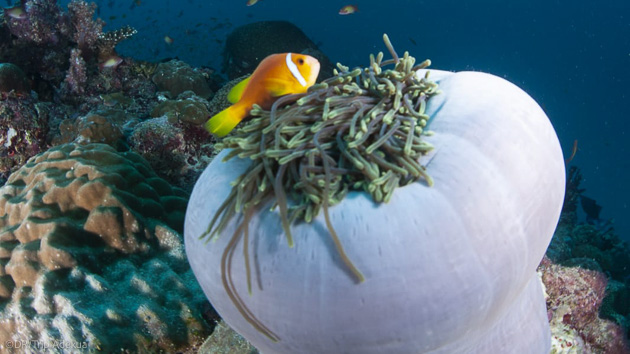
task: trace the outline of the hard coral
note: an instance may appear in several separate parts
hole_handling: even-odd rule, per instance
[[[180,94],[176,100],[167,100],[160,103],[155,107],[151,113],[152,117],[166,116],[170,123],[185,122],[197,125],[203,125],[208,119],[210,113],[207,107],[207,101],[197,96],[191,91],[185,91],[184,93]]]
[[[72,142],[83,144],[96,143],[104,143],[115,147],[121,138],[123,138],[123,126],[129,118],[123,110],[117,109],[111,109],[107,110],[98,110],[92,111],[85,115],[72,119],[72,118],[62,121],[59,126],[59,135],[54,137],[52,140],[53,145],[57,145]]]
[[[180,234],[186,202],[186,194],[157,177],[145,161],[135,153],[118,153],[109,146],[101,144],[80,145],[67,144],[53,148],[33,158],[10,178],[0,190],[0,335],[2,350],[6,341],[27,341],[38,340],[83,343],[91,350],[96,349],[106,352],[176,352],[201,342],[210,332],[199,314],[205,302],[187,264]]]
[[[172,60],[165,63],[160,63],[155,70],[151,80],[157,85],[159,91],[166,91],[170,96],[170,98],[175,98],[180,94],[186,91],[192,91],[197,95],[205,99],[211,98],[212,92],[206,80],[206,75],[198,69],[194,69],[184,62],[177,60]]]

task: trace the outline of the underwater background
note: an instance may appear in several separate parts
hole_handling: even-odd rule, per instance
[[[213,154],[213,139],[201,127],[211,112],[217,113],[212,99],[229,79],[225,57],[226,38],[240,26],[271,20],[288,21],[303,31],[332,62],[352,67],[368,65],[370,54],[386,50],[382,37],[386,32],[400,55],[406,50],[419,61],[431,59],[430,69],[488,72],[517,84],[539,103],[553,123],[567,161],[567,195],[559,227],[539,271],[549,296],[547,303],[556,349],[566,345],[581,346],[598,353],[626,353],[630,322],[630,247],[620,240],[630,241],[629,185],[630,53],[630,2],[624,0],[604,1],[429,1],[413,0],[373,1],[318,1],[304,2],[273,0],[246,1],[156,0],[97,0],[93,15],[86,2],[75,0],[74,18],[90,36],[100,31],[89,18],[103,19],[102,31],[111,33],[130,25],[137,33],[124,32],[112,42],[121,58],[109,67],[98,67],[94,37],[84,37],[84,62],[73,50],[80,46],[53,23],[63,17],[51,10],[49,24],[64,40],[45,38],[35,41],[36,32],[19,28],[19,14],[0,22],[0,61],[21,65],[36,94],[4,92],[0,68],[0,140],[7,151],[0,150],[0,236],[20,232],[31,233],[23,239],[0,243],[0,318],[13,327],[0,331],[0,340],[12,335],[38,337],[40,329],[49,338],[91,338],[75,350],[96,347],[114,352],[122,348],[192,352],[212,333],[211,345],[222,346],[235,341],[248,352],[248,344],[220,321],[196,282],[183,252],[182,227],[188,193]],[[56,169],[76,167],[109,176],[123,176],[129,185],[113,178],[90,194],[95,198],[112,204],[83,206],[80,200],[67,201],[62,194],[76,192],[72,187],[85,182],[68,172],[64,180]],[[52,169],[41,172],[62,182],[41,193],[64,207],[48,208],[28,200],[42,197],[28,189],[39,170],[35,163],[50,162]],[[53,231],[23,222],[25,215],[61,220]],[[192,80],[192,94],[178,88],[177,77]],[[24,131],[37,132],[25,137],[15,130],[32,117],[38,118]],[[341,16],[338,11],[349,3],[357,6],[357,12]],[[2,0],[2,7],[18,6],[26,1]],[[122,235],[133,234],[137,244],[121,242]],[[61,12],[68,12],[69,1],[56,1]],[[54,0],[31,0],[27,3],[50,4]],[[71,234],[82,235],[81,242],[65,237]],[[39,135],[44,127],[51,127],[48,136]],[[104,242],[93,235],[110,234]],[[60,331],[81,325],[83,330]],[[38,154],[38,158],[25,165],[27,159]],[[12,172],[20,177],[6,181]],[[12,124],[6,112],[15,114]],[[101,142],[100,147],[82,143]],[[148,163],[127,150],[142,155]],[[24,320],[14,326],[13,318]],[[57,166],[56,161],[71,161]]]
[[[573,144],[577,140],[577,152],[571,162],[581,168],[587,195],[602,205],[601,220],[614,219],[614,227],[623,239],[630,240],[630,184],[627,177],[630,169],[630,122],[630,2],[622,0],[586,1],[541,0],[525,1],[436,1],[396,0],[385,3],[381,1],[354,1],[360,11],[342,17],[337,12],[347,2],[325,0],[304,2],[272,0],[262,0],[247,8],[244,1],[131,1],[98,1],[101,17],[107,24],[104,29],[115,29],[128,24],[137,29],[138,34],[118,47],[122,54],[145,60],[157,60],[176,57],[194,66],[207,66],[220,70],[222,66],[222,53],[227,35],[238,26],[262,20],[287,20],[301,28],[334,63],[339,62],[350,67],[364,65],[369,54],[383,51],[382,34],[387,32],[398,52],[408,51],[419,60],[432,59],[432,68],[453,71],[482,71],[506,78],[528,92],[543,108],[553,123],[567,157],[571,155]],[[173,38],[173,44],[165,44],[164,35]]]

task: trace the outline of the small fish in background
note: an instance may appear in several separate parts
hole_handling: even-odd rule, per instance
[[[579,140],[575,139],[573,144],[571,156],[565,160],[565,164],[569,164],[574,158],[577,152],[578,148],[578,141]]]
[[[320,62],[315,58],[304,54],[288,53],[272,54],[261,61],[251,76],[245,79],[232,88],[227,97],[233,105],[215,115],[206,122],[205,127],[210,133],[220,137],[227,135],[232,130],[245,118],[249,115],[253,105],[257,104],[264,109],[270,109],[274,101],[283,95],[303,93],[315,83],[320,69]]]
[[[343,6],[339,11],[338,14],[343,15],[347,15],[352,14],[358,11],[358,7],[355,5],[345,5],[347,6]]]
[[[98,64],[100,70],[103,70],[107,68],[112,69],[114,69],[123,62],[122,58],[116,55],[112,55],[103,61]]]
[[[248,6],[252,6],[258,2],[258,0],[248,0],[246,4]]]
[[[409,37],[409,40],[414,46],[417,45],[416,41],[411,37]]]
[[[584,196],[580,196],[581,200],[581,204],[582,208],[586,215],[587,223],[590,224],[594,224],[600,220],[600,213],[602,209],[602,206],[598,204],[594,199]]]
[[[169,45],[171,45],[174,41],[171,37],[167,35],[167,36],[164,37],[164,42]]]
[[[129,8],[129,9],[133,9],[138,6],[141,5],[141,0],[132,0],[131,4]]]
[[[21,5],[16,4],[15,6],[4,8],[4,14],[9,17],[15,19],[25,19],[27,14],[26,13],[24,9]]]

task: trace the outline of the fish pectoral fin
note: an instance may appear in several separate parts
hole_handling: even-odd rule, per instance
[[[251,78],[251,76],[250,76],[241,81],[232,88],[229,92],[227,96],[228,101],[233,104],[239,101],[241,98],[245,89]]]
[[[265,82],[265,87],[272,97],[277,97],[293,93],[292,86],[286,80],[278,79],[266,79]]]
[[[205,123],[205,127],[207,131],[214,135],[218,137],[222,137],[226,135],[231,132],[242,119],[246,116],[245,111],[234,106],[230,106],[212,117]]]

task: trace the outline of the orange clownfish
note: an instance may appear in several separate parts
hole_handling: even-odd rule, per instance
[[[229,93],[227,98],[233,105],[210,118],[205,125],[206,129],[211,133],[219,137],[223,137],[236,127],[238,123],[248,116],[254,103],[265,109],[270,109],[274,101],[281,96],[289,94],[305,93],[308,88],[314,84],[319,73],[320,65],[319,61],[313,57],[307,55],[294,53],[283,53],[281,54],[273,54],[262,60],[251,76],[237,84]]]
[[[343,15],[347,15],[352,14],[358,11],[358,7],[355,5],[345,5],[347,6],[343,6],[339,11],[338,14]]]

